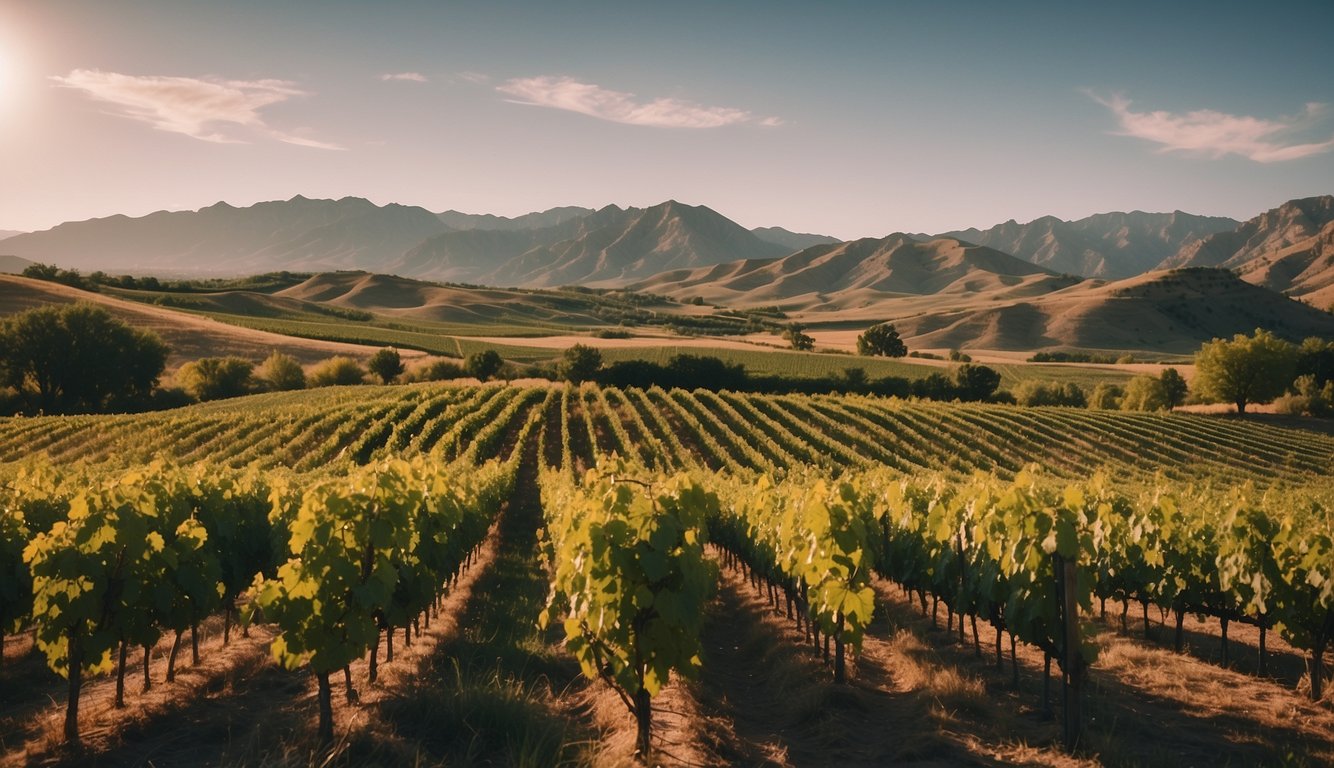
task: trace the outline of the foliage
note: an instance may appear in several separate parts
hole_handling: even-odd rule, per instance
[[[389,384],[404,372],[404,365],[398,351],[390,346],[379,350],[368,360],[367,367],[370,373],[380,379],[383,384]]]
[[[1133,378],[1127,383],[1119,407],[1123,410],[1132,411],[1156,411],[1169,409],[1169,403],[1166,388],[1159,378],[1147,375],[1140,375]]]
[[[1306,375],[1312,376],[1315,384],[1319,387],[1323,387],[1326,383],[1334,379],[1334,340],[1323,339],[1316,337],[1311,337],[1304,340],[1298,347],[1295,369],[1295,375],[1299,377]]]
[[[182,366],[176,375],[177,381],[186,392],[199,401],[206,401],[241,396],[249,393],[253,386],[253,375],[254,366],[251,362],[234,356],[222,357],[208,357],[188,362]]]
[[[1262,329],[1257,329],[1252,335],[1236,334],[1232,340],[1218,339],[1205,343],[1195,355],[1196,373],[1194,383],[1196,394],[1205,401],[1235,403],[1239,413],[1244,413],[1248,404],[1267,402],[1281,395],[1294,378],[1297,362],[1297,350],[1295,346]]]
[[[563,354],[561,362],[558,368],[559,375],[565,380],[575,384],[593,380],[598,371],[602,366],[602,355],[596,348],[581,344],[576,344],[566,349]]]
[[[255,377],[266,387],[275,391],[287,391],[304,389],[306,385],[306,378],[305,371],[294,357],[275,350],[263,362],[255,373]]]
[[[578,487],[566,473],[547,472],[542,479],[543,508],[549,516],[547,558],[553,571],[551,591],[538,623],[543,627],[562,618],[568,647],[588,677],[605,680],[615,688],[639,723],[638,752],[647,763],[650,750],[651,700],[668,682],[673,672],[691,677],[702,667],[700,638],[705,606],[716,589],[717,568],[704,552],[706,518],[718,505],[717,497],[686,476],[652,478],[644,471],[618,463],[590,471]]]
[[[472,376],[482,381],[486,381],[497,375],[500,371],[504,362],[499,353],[492,349],[487,349],[469,355],[465,360],[464,369]]]
[[[316,387],[363,384],[365,380],[366,371],[356,360],[350,357],[340,355],[332,357],[316,366],[307,377],[308,385]]]
[[[1165,368],[1158,377],[1162,388],[1167,409],[1170,410],[1184,403],[1188,392],[1188,384],[1178,371],[1174,368]]]
[[[111,316],[105,309],[86,302],[59,306],[47,305],[22,312],[0,321],[0,381],[33,398],[37,409],[47,413],[101,411],[146,401],[165,367],[168,349],[154,333],[138,330]]]
[[[871,356],[903,357],[909,352],[892,323],[881,323],[872,326],[858,336],[856,343],[858,355]]]
[[[986,366],[969,363],[965,363],[958,366],[953,373],[954,383],[958,391],[959,399],[966,401],[984,401],[991,397],[999,387],[1001,376],[997,371]]]
[[[1099,382],[1088,397],[1087,406],[1092,409],[1107,410],[1116,410],[1120,408],[1121,399],[1125,393],[1124,389],[1120,386],[1104,382]]]
[[[1018,404],[1028,406],[1060,406],[1083,407],[1087,406],[1087,397],[1082,388],[1072,381],[1063,385],[1053,383],[1049,384],[1031,380],[1020,383],[1013,393]]]
[[[814,347],[814,339],[805,332],[806,325],[796,322],[789,322],[782,334],[782,338],[789,342],[792,349],[800,351],[811,351]]]

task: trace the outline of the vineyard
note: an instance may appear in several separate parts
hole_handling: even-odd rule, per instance
[[[1176,736],[1127,745],[1115,722],[1146,706],[1174,714],[1185,707],[1157,688],[1146,705],[1131,658],[1186,665],[1192,675],[1282,700],[1291,730],[1244,722],[1250,702],[1233,702],[1227,733],[1186,753],[1186,762],[1240,754],[1242,762],[1324,763],[1334,759],[1328,644],[1334,637],[1334,438],[1314,432],[1204,416],[901,401],[851,396],[795,396],[604,388],[408,385],[271,394],[139,416],[45,417],[1,420],[0,629],[63,680],[61,740],[76,746],[106,713],[79,712],[84,685],[105,686],[117,709],[135,704],[124,688],[135,654],[144,693],[153,686],[154,658],[172,684],[182,643],[189,641],[192,669],[205,653],[236,654],[237,631],[271,639],[272,675],[309,675],[309,743],[342,746],[345,760],[397,761],[370,747],[344,744],[359,706],[390,720],[427,701],[441,718],[440,692],[378,679],[399,641],[417,643],[428,667],[480,700],[504,690],[508,714],[530,738],[517,744],[476,725],[477,709],[456,713],[465,746],[442,746],[423,736],[411,747],[417,761],[598,762],[586,746],[631,723],[623,752],[649,762],[878,763],[914,757],[910,746],[852,743],[868,715],[887,706],[872,694],[903,675],[901,656],[938,671],[918,688],[935,691],[899,729],[978,730],[971,739],[938,738],[951,761],[982,762],[977,741],[1005,762],[1180,762]],[[727,702],[783,698],[736,687],[722,661],[744,628],[820,697],[824,735],[766,725]],[[17,712],[37,711],[54,675],[27,693],[14,683],[43,677],[0,655],[0,700]],[[0,718],[6,763],[55,749],[18,715]],[[1017,723],[988,713],[985,698],[1033,716]],[[1010,727],[1020,727],[1037,744],[1016,749]],[[983,694],[941,692],[946,678]],[[346,704],[335,708],[334,679],[341,674]],[[573,689],[585,691],[583,705],[558,703]],[[117,748],[100,734],[85,749]]]

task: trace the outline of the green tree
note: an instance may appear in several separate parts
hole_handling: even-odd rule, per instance
[[[215,357],[204,358],[186,363],[177,373],[177,380],[180,386],[195,399],[205,401],[235,397],[247,394],[251,391],[254,366],[251,362],[234,356],[219,358]]]
[[[1093,409],[1110,410],[1116,410],[1120,408],[1120,401],[1124,394],[1124,390],[1120,386],[1106,382],[1099,382],[1088,397],[1088,407]]]
[[[1162,387],[1167,411],[1183,404],[1188,393],[1188,384],[1178,371],[1174,368],[1168,368],[1162,371],[1158,379]]]
[[[1169,408],[1168,394],[1165,387],[1160,378],[1147,375],[1140,375],[1132,378],[1126,385],[1124,394],[1120,402],[1120,409],[1128,411],[1152,411],[1165,410]]]
[[[1269,331],[1258,329],[1251,335],[1237,334],[1232,340],[1218,339],[1205,343],[1195,355],[1196,374],[1194,382],[1195,392],[1206,401],[1235,403],[1238,413],[1244,413],[1248,404],[1269,401],[1281,395],[1294,378],[1297,360],[1297,350],[1294,345],[1275,336]]]
[[[503,365],[503,360],[496,350],[488,349],[469,355],[465,361],[465,370],[471,375],[482,381],[489,380],[499,373]]]
[[[1088,401],[1084,391],[1075,382],[1068,382],[1063,385],[1056,383],[1045,383],[1034,380],[1027,380],[1020,383],[1014,391],[1014,396],[1018,404],[1028,406],[1060,406],[1085,407]]]
[[[592,380],[602,365],[603,359],[600,351],[593,347],[581,344],[575,344],[564,351],[559,368],[559,375],[564,379],[572,383],[577,384],[587,381]]]
[[[261,365],[255,374],[256,378],[263,382],[268,388],[277,391],[286,391],[304,389],[306,385],[306,376],[302,367],[294,357],[275,350]]]
[[[892,323],[880,323],[869,328],[857,337],[857,348],[858,354],[866,356],[877,356],[900,357],[907,355],[908,350]]]
[[[83,302],[69,305],[39,307],[13,315],[0,323],[0,383],[14,387],[24,398],[34,401],[36,408],[46,413],[99,411],[148,399],[164,368],[169,350],[154,333],[138,330],[111,316],[104,308]]]
[[[989,367],[965,362],[954,370],[954,381],[960,400],[971,401],[984,401],[991,397],[999,386],[1001,379],[1000,373]]]
[[[1327,382],[1334,380],[1334,340],[1328,340],[1316,337],[1311,337],[1304,340],[1298,349],[1296,368],[1296,376],[1311,375],[1317,385],[1322,387]]]
[[[404,372],[404,367],[399,351],[391,347],[379,349],[370,359],[367,366],[370,372],[381,380],[383,384],[388,384]]]
[[[806,327],[803,323],[793,322],[788,324],[782,336],[791,345],[792,349],[804,351],[812,350],[814,346],[814,339],[804,332]]]
[[[351,385],[364,383],[366,372],[355,359],[342,355],[332,357],[315,367],[308,378],[310,385],[318,387],[325,386]]]

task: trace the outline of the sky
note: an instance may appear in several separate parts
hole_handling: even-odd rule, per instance
[[[1293,198],[1334,193],[1334,65],[1327,54],[1334,2],[802,2],[417,2],[121,0],[0,0],[0,229],[33,231],[71,220],[304,197],[345,197],[510,216],[557,206],[648,206],[670,199],[708,206],[748,227],[775,226],[847,239],[901,231],[930,233],[1050,215],[1071,219],[1114,210],[1182,211],[1246,219]]]

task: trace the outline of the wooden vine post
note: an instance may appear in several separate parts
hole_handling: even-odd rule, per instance
[[[1080,649],[1079,608],[1076,592],[1077,578],[1077,562],[1056,555],[1057,577],[1060,591],[1061,615],[1064,638],[1061,664],[1063,675],[1063,738],[1065,749],[1073,752],[1078,746],[1081,728],[1080,700],[1083,678],[1083,662]]]

